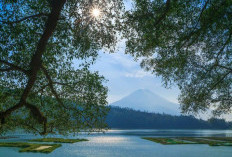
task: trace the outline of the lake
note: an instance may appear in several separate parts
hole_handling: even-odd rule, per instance
[[[232,153],[232,147],[218,146],[220,147],[213,147],[206,145],[199,144],[179,145],[163,145],[142,139],[140,137],[150,136],[157,137],[165,137],[188,136],[227,136],[232,137],[232,130],[110,130],[104,134],[100,133],[94,133],[89,135],[82,133],[75,138],[86,138],[91,141],[86,142],[82,142],[71,144],[62,144],[62,146],[49,154],[35,153],[18,153],[19,148],[8,148],[0,147],[0,157],[231,157]],[[24,141],[31,138],[36,138],[31,135],[19,134],[18,136],[19,138],[4,140],[5,141]],[[72,135],[70,138],[74,138]]]

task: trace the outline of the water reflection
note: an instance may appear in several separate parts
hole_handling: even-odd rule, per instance
[[[91,138],[91,142],[98,144],[102,144],[102,143],[106,144],[113,143],[117,144],[115,143],[120,143],[129,139],[125,137],[120,136],[122,137],[111,136],[113,137],[109,136],[96,136],[98,137],[93,137]]]
[[[231,157],[232,151],[232,147],[211,147],[207,145],[190,144],[188,145],[163,145],[149,141],[141,139],[141,136],[154,136],[158,137],[173,136],[228,136],[232,137],[232,130],[110,130],[104,134],[97,133],[93,133],[89,135],[86,133],[81,133],[75,137],[71,136],[68,138],[87,138],[90,140],[87,142],[82,142],[71,144],[62,144],[62,147],[49,154],[33,153],[18,153],[18,148],[6,148],[0,147],[0,157],[62,157]],[[16,139],[10,139],[16,141],[25,141],[31,138],[36,138],[35,136],[22,134]]]

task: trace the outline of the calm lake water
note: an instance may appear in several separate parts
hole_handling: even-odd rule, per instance
[[[149,136],[160,137],[192,136],[225,136],[232,137],[232,130],[111,130],[104,134],[96,133],[90,135],[82,134],[78,135],[77,138],[86,138],[91,141],[86,142],[82,142],[71,144],[62,144],[62,146],[49,154],[35,153],[18,153],[19,148],[6,148],[0,147],[0,157],[232,157],[232,147],[211,147],[207,145],[190,144],[188,145],[163,145],[149,141],[141,139],[141,137]],[[25,141],[31,138],[35,138],[34,136],[22,134],[20,135],[16,135],[20,138],[4,140],[5,141]]]

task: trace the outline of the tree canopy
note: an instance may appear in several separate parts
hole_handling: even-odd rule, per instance
[[[168,87],[175,83],[181,91],[179,98],[183,112],[198,112],[213,108],[214,114],[230,113],[232,104],[232,19],[232,0],[191,0],[187,1],[175,0],[133,0],[134,7],[124,14],[123,0],[41,0],[17,0],[8,1],[0,1],[0,121],[0,133],[21,128],[29,132],[39,133],[43,135],[56,132],[62,134],[78,131],[82,129],[101,129],[106,127],[104,122],[107,111],[106,104],[107,88],[103,84],[105,80],[103,76],[88,69],[95,62],[99,50],[113,51],[120,35],[126,39],[126,51],[137,59],[142,58],[141,67],[163,78],[164,84]]]
[[[165,86],[169,87],[173,84],[177,84],[181,92],[179,99],[181,106],[183,112],[190,112],[197,113],[211,109],[215,115],[220,115],[224,113],[230,113],[232,105],[232,15],[232,0],[191,0],[187,1],[177,0],[134,0],[134,8],[125,14],[125,21],[124,36],[127,40],[126,53],[132,54],[136,58],[142,58],[141,66],[145,69],[154,73],[162,77]]]
[[[117,40],[116,31],[116,24],[123,8],[121,0],[103,0],[99,1],[91,0],[31,0],[21,0],[19,1],[1,1],[0,4],[0,105],[0,133],[20,128],[29,132],[38,133],[45,135],[48,133],[56,133],[65,134],[69,132],[75,132],[84,129],[89,129],[100,130],[106,127],[104,120],[107,112],[106,104],[107,88],[103,84],[105,80],[103,76],[89,70],[89,66],[94,63],[97,56],[97,52],[102,49],[112,50]],[[98,8],[100,12],[105,12],[99,17],[94,17],[90,11]],[[80,64],[74,66],[74,61]]]

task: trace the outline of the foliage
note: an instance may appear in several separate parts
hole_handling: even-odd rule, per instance
[[[73,143],[85,141],[89,141],[86,139],[70,139],[56,138],[43,138],[39,139],[33,139],[29,141],[38,142],[48,142],[63,143]]]
[[[112,50],[117,41],[116,30],[117,21],[121,14],[121,10],[123,9],[121,0],[104,0],[100,1],[92,0],[79,1],[73,0],[21,0],[19,1],[1,1],[0,4],[0,118],[1,122],[0,127],[0,133],[21,128],[28,132],[39,133],[42,135],[49,133],[54,133],[65,134],[69,132],[74,132],[85,129],[92,130],[100,130],[106,127],[104,120],[107,113],[106,104],[107,89],[103,84],[106,80],[96,72],[93,72],[89,70],[91,64],[93,64],[97,57],[97,51],[106,49]],[[91,9],[100,8],[103,13],[98,19],[91,16]]]
[[[227,137],[221,138],[222,137],[217,137],[218,140],[214,140],[213,138],[209,137],[185,137],[169,138],[161,138],[147,137],[142,138],[148,140],[158,143],[160,143],[165,145],[182,144],[207,144],[211,146],[232,146],[232,143],[226,141]],[[220,139],[224,139],[225,140],[220,140]],[[218,141],[219,140],[221,141]]]
[[[152,113],[137,111],[130,109],[126,108],[112,107],[111,105],[110,111],[108,114],[106,121],[108,124],[110,128],[125,129],[230,129],[232,128],[232,124],[231,122],[227,122],[223,119],[220,119],[212,118],[207,121],[195,118],[196,117],[190,116],[181,115],[179,116],[175,116],[166,114]]]
[[[228,142],[232,142],[232,137],[201,137],[203,138],[207,138],[208,139],[218,141],[216,140]]]
[[[183,112],[190,113],[198,113],[212,108],[214,115],[220,115],[224,113],[230,113],[232,105],[232,19],[232,0],[191,0],[187,1],[175,0],[134,0],[134,8],[125,15],[125,20],[124,36],[127,40],[126,53],[132,54],[136,58],[142,58],[141,66],[145,69],[150,71],[162,77],[166,87],[170,87],[173,83],[177,84],[181,92],[179,99]]]
[[[154,142],[159,143],[166,145],[182,144],[197,144],[192,142],[186,141],[184,141],[173,138],[160,138],[146,137],[141,138],[144,139],[149,140]]]
[[[18,151],[21,152],[35,152],[46,153],[50,153],[56,149],[56,148],[61,147],[61,144],[37,144],[31,143],[15,142],[0,142],[0,147],[18,147],[23,148]],[[49,148],[37,150],[37,148],[38,148],[42,146],[50,146]]]

